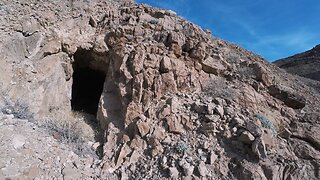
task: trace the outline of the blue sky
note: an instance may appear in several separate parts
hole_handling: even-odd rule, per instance
[[[228,41],[239,45],[258,54],[271,61],[286,57],[294,54],[308,50],[320,43],[320,0],[135,0],[139,3],[143,3],[175,11],[179,15],[192,22],[200,26],[204,29],[210,29],[213,35]]]

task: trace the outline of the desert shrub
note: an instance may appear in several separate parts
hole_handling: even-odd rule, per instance
[[[221,77],[215,77],[215,78],[210,80],[206,86],[204,86],[203,91],[205,94],[206,95],[213,97],[218,97],[226,99],[232,99],[235,95],[235,91],[232,87],[228,86],[226,79]]]
[[[75,114],[71,114],[65,113],[67,114],[56,114],[50,115],[46,118],[44,120],[41,124],[40,126],[44,128],[59,141],[71,147],[74,152],[80,156],[88,155],[96,155],[94,151],[89,147],[87,142],[92,140],[95,138],[91,138],[85,135],[88,130],[83,127],[85,123],[80,119],[83,118],[79,113]]]
[[[14,102],[13,102],[7,98],[4,97],[3,100],[3,104],[1,108],[0,108],[2,113],[7,114],[13,114],[14,116],[15,117],[21,119],[31,119],[33,118],[33,114],[30,110],[28,104],[19,99]]]
[[[240,59],[241,59],[240,55],[235,53],[229,53],[227,54],[226,55],[226,59],[228,63],[233,64],[239,64],[240,63]]]
[[[187,152],[188,146],[186,143],[178,143],[175,147],[176,151],[181,154],[185,152],[186,150]]]
[[[258,114],[255,115],[256,118],[261,122],[262,126],[263,127],[271,130],[274,136],[278,135],[277,134],[277,131],[273,124],[268,118],[263,115],[258,113]]]
[[[158,24],[160,22],[156,19],[153,19],[149,21],[151,24]]]
[[[251,67],[245,66],[241,67],[243,66],[239,67],[238,72],[241,78],[244,79],[250,79],[255,77],[255,75],[254,71]]]

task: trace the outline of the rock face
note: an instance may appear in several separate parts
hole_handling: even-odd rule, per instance
[[[320,64],[320,45],[318,45],[313,48],[312,49],[305,52],[301,53],[282,59],[280,59],[274,62],[274,64],[275,64],[281,68],[285,69],[288,73],[296,74],[300,76],[320,81],[320,70],[319,72]]]
[[[86,119],[87,123],[101,126],[101,145],[94,142],[94,147],[100,147],[101,158],[95,178],[108,179],[160,179],[167,178],[178,179],[183,178],[198,179],[318,179],[320,162],[319,137],[320,93],[294,77],[283,72],[260,57],[239,47],[212,36],[209,32],[177,16],[174,12],[135,3],[131,1],[56,1],[40,3],[29,0],[22,3],[7,1],[1,4],[1,34],[0,73],[6,75],[0,76],[2,98],[0,102],[1,112],[11,117],[37,122],[52,113],[63,114],[73,111],[83,111],[95,117],[97,122]],[[62,175],[77,174],[80,168],[73,167],[62,169]],[[24,146],[26,140],[17,135],[13,145],[18,149]],[[3,173],[3,169],[0,174],[6,178],[15,178],[17,174]]]

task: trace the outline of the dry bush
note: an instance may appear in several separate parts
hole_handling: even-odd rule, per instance
[[[5,93],[1,93],[2,104],[0,106],[0,111],[5,114],[10,114],[14,115],[15,118],[23,119],[27,119],[29,120],[33,119],[34,114],[30,111],[28,104],[23,101],[19,99],[15,101],[13,101],[9,99],[7,94]]]
[[[70,146],[76,154],[81,155],[81,156],[90,154],[91,155],[96,154],[90,147],[88,142],[95,142],[95,136],[96,132],[85,122],[85,114],[73,112],[68,113],[64,113],[54,112],[49,115],[41,122],[41,126],[48,130],[50,134],[51,134],[57,139],[61,142],[66,144]]]
[[[203,90],[206,95],[213,97],[218,97],[227,99],[231,99],[234,98],[235,94],[235,90],[231,87],[228,84],[225,78],[219,77],[214,77],[214,78],[210,80],[206,86],[204,86]]]

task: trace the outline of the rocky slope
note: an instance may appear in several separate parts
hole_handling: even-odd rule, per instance
[[[1,1],[0,6],[0,29],[1,33],[0,48],[1,111],[7,116],[27,120],[35,126],[48,130],[55,139],[70,138],[70,131],[80,127],[70,125],[70,122],[88,123],[82,127],[92,127],[91,131],[85,128],[77,133],[81,138],[71,138],[72,143],[77,139],[85,139],[91,147],[97,151],[100,160],[84,151],[80,153],[85,157],[92,157],[96,163],[82,161],[80,156],[72,156],[77,162],[81,161],[83,165],[75,165],[70,168],[82,173],[82,177],[69,178],[129,179],[319,179],[320,154],[319,91],[312,86],[303,83],[295,76],[288,74],[251,52],[212,36],[212,34],[177,16],[174,12],[136,4],[130,1],[35,1],[29,0],[24,2],[14,1]],[[0,164],[0,174],[6,178],[20,178],[24,171],[8,173],[11,163]],[[73,111],[82,111],[86,118],[71,120],[63,116]],[[61,174],[53,172],[57,169],[63,169],[64,165],[60,165],[55,169],[47,169],[52,176],[45,176],[38,172],[37,177],[61,178]],[[63,151],[64,147],[71,145],[62,141],[54,150],[69,153],[71,149]],[[36,134],[41,139],[56,144],[52,138],[47,139],[46,135]],[[55,157],[44,148],[41,152],[47,157]],[[42,168],[42,164],[35,160],[33,165]],[[1,128],[8,128],[8,123],[2,123]],[[28,169],[27,165],[21,164],[21,169]],[[22,150],[31,147],[21,145]],[[65,126],[55,126],[61,123]]]
[[[61,179],[96,179],[99,175],[100,172],[98,167],[99,160],[93,156],[80,156],[74,152],[74,150],[69,145],[63,144],[54,136],[50,133],[47,132],[48,128],[36,126],[38,125],[25,119],[20,119],[16,118],[12,115],[5,115],[0,112],[0,132],[1,130],[0,140],[1,144],[0,149],[1,154],[0,161],[0,167],[1,171],[0,175],[0,179]],[[84,147],[85,143],[80,145]]]
[[[301,53],[282,59],[275,61],[274,64],[275,64],[281,68],[285,69],[288,72],[293,74],[297,74],[297,75],[315,80],[320,81],[320,45],[315,46],[315,47],[308,51]]]

